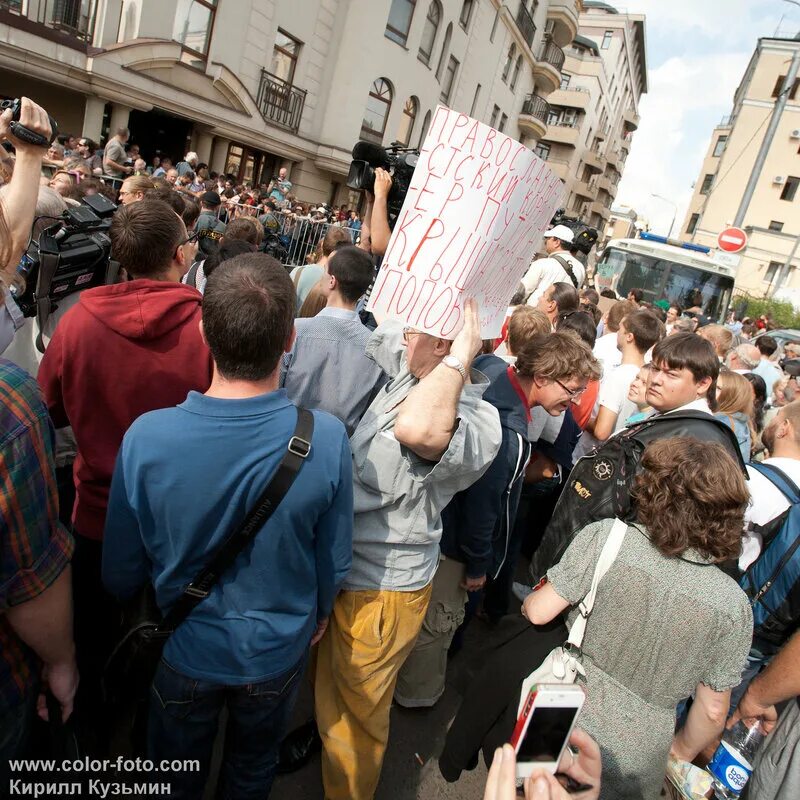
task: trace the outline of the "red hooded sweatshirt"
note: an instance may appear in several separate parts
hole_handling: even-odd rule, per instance
[[[184,401],[190,389],[204,392],[211,383],[213,364],[211,356],[199,333],[202,295],[192,287],[172,282],[141,279],[84,291],[78,304],[62,318],[45,352],[37,377],[56,428],[71,425],[79,448],[74,470],[77,495],[72,519],[77,533],[92,539],[102,539],[110,485],[116,457],[126,430],[139,416],[152,410],[174,406]]]

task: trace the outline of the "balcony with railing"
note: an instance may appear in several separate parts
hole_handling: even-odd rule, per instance
[[[97,0],[39,0],[35,2],[20,0],[0,0],[0,23],[34,34],[74,49],[85,50],[91,43],[93,38],[98,4]]]
[[[538,139],[544,134],[547,128],[547,120],[550,113],[550,107],[547,101],[537,94],[529,94],[524,101],[519,116],[518,123],[521,130],[528,135]]]
[[[639,114],[634,109],[625,109],[623,112],[623,120],[625,131],[631,132],[638,129],[640,118]]]
[[[597,173],[602,173],[605,168],[605,161],[598,151],[593,149],[585,151],[583,158],[584,164],[590,168],[593,171]]]
[[[287,129],[296,132],[299,128],[307,92],[294,86],[263,69],[257,99],[257,105],[265,121]]]
[[[533,18],[528,10],[526,6],[525,0],[521,0],[516,17],[516,23],[524,39],[531,49],[535,40],[536,32],[536,27]]]
[[[586,111],[591,101],[590,89],[583,87],[568,87],[566,88],[558,88],[549,95],[547,99],[551,105],[574,108]]]
[[[556,44],[565,47],[574,39],[578,32],[581,4],[580,0],[549,0],[547,12],[547,18],[552,24],[552,37]]]
[[[545,94],[549,94],[559,88],[561,81],[561,71],[565,58],[564,51],[552,42],[552,40],[544,43],[534,65],[533,73],[536,84]]]
[[[734,116],[730,115],[728,116],[724,116],[718,124],[717,127],[720,128],[729,128],[733,126]]]
[[[545,135],[541,138],[549,142],[567,145],[572,147],[576,146],[579,138],[580,132],[579,122],[577,120],[572,122],[560,121],[549,121]]]

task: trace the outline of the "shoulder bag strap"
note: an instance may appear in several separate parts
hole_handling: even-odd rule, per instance
[[[557,255],[551,255],[550,257],[557,261],[564,269],[573,284],[575,289],[578,289],[578,281],[575,275],[571,264],[565,259]]]
[[[577,649],[581,648],[588,619],[593,609],[597,591],[600,582],[616,559],[624,539],[628,526],[623,520],[616,519],[600,554],[595,570],[590,590],[579,605],[579,615],[573,624],[569,634],[568,643]]]
[[[305,268],[305,265],[299,267],[295,273],[293,280],[295,291],[297,291],[299,286],[300,278]]]
[[[158,627],[159,632],[169,636],[202,600],[206,598],[223,573],[230,567],[242,551],[269,519],[290,488],[310,452],[314,425],[312,412],[298,406],[297,424],[282,460],[254,507],[235,530],[222,544],[210,561],[188,585]]]
[[[197,288],[196,283],[196,278],[201,262],[198,261],[193,264],[187,274],[186,279],[186,284],[193,288]]]

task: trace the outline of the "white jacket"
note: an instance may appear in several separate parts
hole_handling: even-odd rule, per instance
[[[559,282],[563,282],[573,285],[571,280],[564,268],[553,256],[533,261],[522,281],[528,296],[527,303],[531,305],[536,305],[539,298],[550,285]],[[573,272],[578,283],[578,290],[583,285],[585,274],[585,266],[567,251],[560,251],[553,254],[558,256],[566,261],[572,266]]]

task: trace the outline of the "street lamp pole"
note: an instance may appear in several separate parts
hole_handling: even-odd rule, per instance
[[[672,238],[672,233],[676,219],[677,215],[677,204],[667,198],[655,193],[651,193],[651,197],[659,199],[673,206],[674,208],[674,213],[668,234],[668,238]]]

